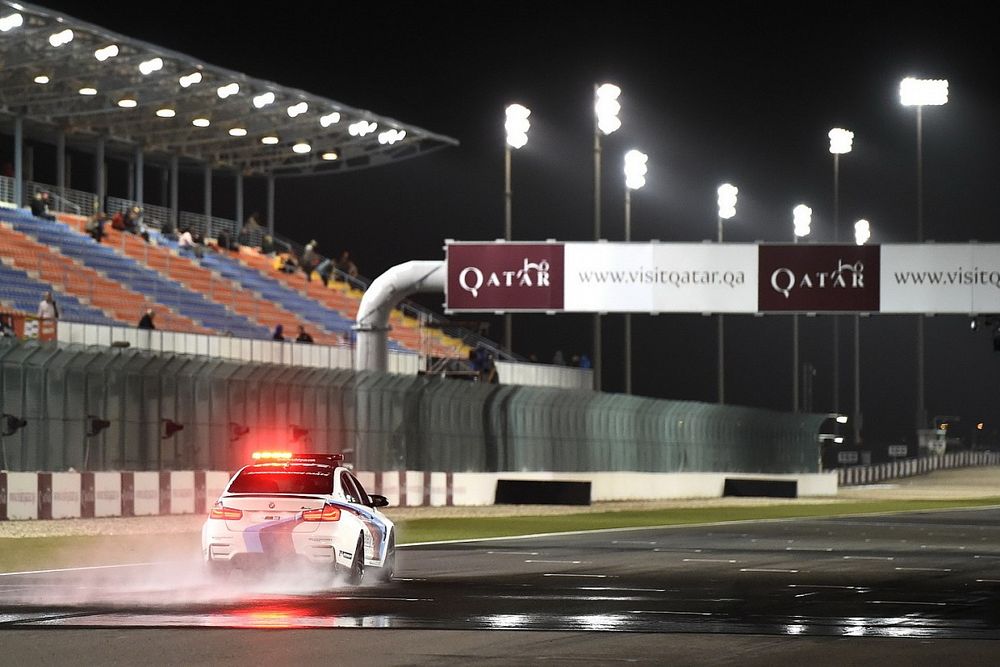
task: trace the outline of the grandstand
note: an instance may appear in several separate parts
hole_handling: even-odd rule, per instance
[[[329,284],[276,270],[273,257],[258,245],[265,230],[282,251],[296,252],[299,245],[275,233],[274,179],[306,174],[331,174],[389,164],[457,144],[454,139],[313,94],[210,65],[193,58],[37,6],[0,0],[0,130],[12,135],[14,151],[10,172],[0,178],[0,311],[31,317],[44,291],[53,291],[64,321],[134,326],[146,309],[155,309],[158,329],[268,340],[279,323],[292,338],[301,323],[321,345],[350,345],[354,318],[367,281],[337,272]],[[451,329],[440,317],[407,303],[392,315],[391,346],[429,359],[466,358],[471,345],[497,346],[470,333]],[[88,216],[100,210],[112,213],[134,205],[141,206],[150,241],[106,227],[102,244],[83,231]],[[265,178],[267,186],[267,228],[242,235],[244,179],[246,175]],[[205,210],[201,213],[179,210],[180,170],[203,173]],[[212,177],[219,174],[236,182],[235,220],[217,217],[212,210]],[[75,189],[67,166],[67,146],[94,156],[93,188]],[[33,146],[55,146],[56,184],[34,181]],[[186,255],[166,231],[188,227],[205,238],[210,251],[200,258]],[[107,190],[107,164],[113,159],[129,164],[128,192],[110,194]],[[169,197],[157,204],[147,200],[143,175],[157,169],[169,183]],[[51,193],[55,221],[31,215],[25,205],[40,190]],[[248,242],[235,250],[212,243],[220,234]]]

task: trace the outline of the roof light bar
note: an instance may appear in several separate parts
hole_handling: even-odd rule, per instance
[[[257,451],[252,453],[251,458],[254,460],[290,460],[293,456],[293,452],[283,451]]]

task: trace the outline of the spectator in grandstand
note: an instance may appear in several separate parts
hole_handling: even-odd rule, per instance
[[[587,369],[592,368],[592,363],[588,355],[582,354],[579,360],[579,367]]]
[[[263,254],[268,255],[272,255],[275,251],[275,246],[273,237],[268,234],[263,236],[260,249]]]
[[[85,226],[85,231],[98,243],[100,243],[105,233],[104,228],[108,218],[107,214],[102,211],[98,211],[92,216],[88,220]]]
[[[327,286],[330,278],[334,269],[334,264],[333,260],[326,258],[318,265],[316,271],[325,286]]]
[[[178,246],[180,251],[184,253],[191,253],[200,259],[203,255],[203,248],[196,241],[194,236],[189,227],[182,228],[182,230],[178,240]]]
[[[124,217],[124,231],[141,237],[148,243],[150,239],[149,234],[144,224],[142,208],[136,205],[130,208]]]
[[[554,354],[552,361],[552,364],[562,366],[566,365],[565,357],[561,349],[557,349]]]
[[[39,303],[37,313],[37,317],[41,319],[59,319],[59,312],[58,307],[52,295],[51,291],[46,291],[44,294],[42,299]]]
[[[298,263],[292,255],[285,253],[279,257],[279,261],[278,270],[287,273],[295,273],[298,269]]]
[[[137,325],[139,329],[150,330],[155,330],[154,320],[155,316],[155,311],[151,308],[146,310]]]
[[[264,227],[260,221],[260,213],[254,210],[246,220],[238,236],[238,241],[243,245],[249,245],[253,247],[260,247],[260,240],[265,231]]]
[[[219,249],[226,251],[239,249],[239,244],[227,230],[220,230],[217,235],[217,244]]]
[[[313,343],[314,341],[311,335],[305,330],[304,326],[300,324],[298,328],[298,334],[296,338],[296,342],[305,343]]]
[[[45,191],[39,191],[34,197],[31,202],[31,211],[33,216],[50,220],[55,220],[55,216],[49,212],[50,194]]]
[[[12,316],[7,314],[0,314],[0,337],[15,337],[15,332],[13,327]]]
[[[342,272],[352,277],[358,277],[359,272],[357,267],[350,257],[349,252],[345,249],[341,254],[341,255],[337,263],[336,268]]]
[[[284,341],[285,339],[283,335],[283,324],[277,324],[273,334],[272,339],[276,341]]]
[[[305,246],[299,263],[301,269],[305,275],[307,280],[311,282],[311,275],[316,269],[318,262],[318,256],[316,252],[317,242],[314,238]]]

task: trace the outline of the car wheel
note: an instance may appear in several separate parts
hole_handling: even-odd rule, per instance
[[[360,585],[363,579],[365,567],[364,562],[364,540],[363,536],[359,536],[357,545],[348,578],[348,583],[352,585]]]
[[[378,577],[379,581],[384,582],[390,582],[394,574],[396,557],[395,546],[395,539],[394,534],[390,534],[386,557],[383,566],[379,568]]]

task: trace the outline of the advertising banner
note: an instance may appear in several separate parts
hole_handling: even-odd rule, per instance
[[[567,243],[565,253],[565,310],[575,312],[659,312],[694,313],[713,312],[752,313],[757,310],[757,246],[752,244]]]
[[[881,293],[882,313],[938,313],[947,314],[1000,313],[1000,244],[906,244],[882,246]]]
[[[452,311],[509,312],[686,313],[819,313],[823,312],[979,314],[1000,314],[1000,244],[902,244],[865,246],[824,244],[612,243],[604,242],[494,243],[448,243],[447,250],[446,310]]]
[[[759,308],[761,312],[778,311],[811,312],[877,312],[879,308],[879,246],[820,245],[812,244],[759,245]]]
[[[447,245],[446,307],[450,310],[501,311],[550,311],[562,310],[564,305],[563,272],[564,245],[559,243],[452,243]]]

